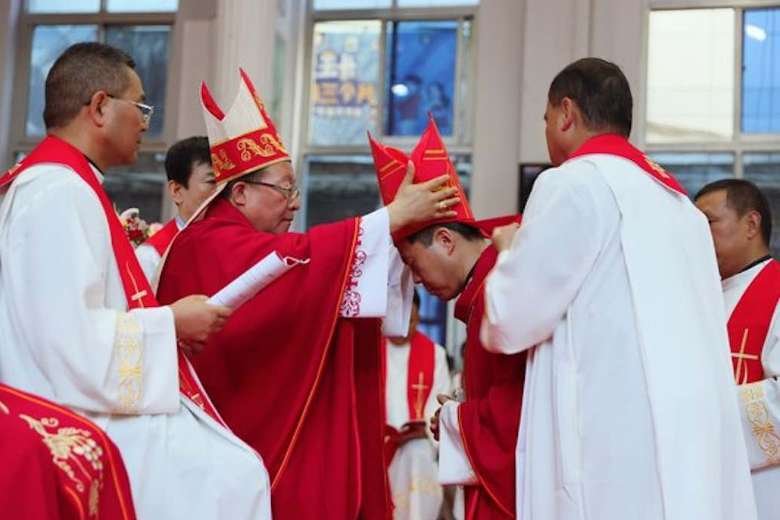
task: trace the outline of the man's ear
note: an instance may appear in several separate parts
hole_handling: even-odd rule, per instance
[[[560,107],[560,118],[561,116],[560,127],[561,131],[568,131],[575,123],[577,106],[570,97],[565,97],[561,100]]]
[[[762,231],[761,228],[761,216],[759,212],[754,210],[750,210],[745,216],[748,228],[748,238],[753,239],[756,235],[760,235]]]
[[[106,124],[107,116],[106,112],[107,108],[107,103],[110,99],[108,95],[105,91],[99,90],[93,94],[88,103],[82,110],[86,110],[88,117],[95,126],[101,127]]]
[[[239,182],[226,189],[231,189],[229,196],[230,201],[237,206],[244,206],[247,200],[246,193],[247,183]]]
[[[440,245],[445,251],[447,255],[451,255],[454,251],[455,247],[455,241],[453,232],[449,229],[444,227],[440,227],[435,230],[434,235],[434,241]]]
[[[183,197],[182,190],[184,190],[183,186],[177,182],[173,180],[168,180],[167,187],[172,200],[178,207],[183,201]]]

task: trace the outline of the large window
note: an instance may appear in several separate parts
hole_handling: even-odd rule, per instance
[[[780,227],[780,85],[780,7],[754,7],[747,1],[733,7],[708,7],[696,1],[696,9],[655,9],[649,15],[645,124],[644,141],[647,149],[655,160],[676,174],[692,196],[708,182],[727,177],[747,178],[760,186],[772,204],[774,228]],[[780,252],[780,234],[774,233],[772,247],[776,254]],[[663,7],[663,0],[652,5]]]
[[[152,221],[161,220],[162,196],[165,179],[163,167],[164,153],[167,143],[165,137],[166,109],[165,105],[168,83],[168,67],[171,32],[178,1],[173,0],[73,0],[66,2],[59,0],[28,0],[20,22],[18,48],[23,51],[17,58],[14,99],[18,102],[14,115],[12,139],[12,156],[20,156],[32,149],[45,133],[43,118],[45,78],[57,57],[69,46],[77,42],[101,41],[122,49],[133,57],[147,97],[147,103],[154,106],[155,111],[145,138],[137,164],[109,172],[105,186],[120,210],[130,207],[140,207],[142,218]]]

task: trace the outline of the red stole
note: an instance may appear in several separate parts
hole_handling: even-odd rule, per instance
[[[60,164],[69,168],[92,188],[99,200],[104,211],[114,254],[122,284],[127,300],[128,310],[159,306],[147,279],[143,272],[111,202],[90,166],[88,159],[77,149],[68,143],[54,136],[48,136],[19,164],[0,177],[0,189],[8,185],[30,167],[38,164],[51,163]],[[185,356],[178,350],[180,389],[182,393],[219,423],[224,424],[195,377]]]
[[[103,431],[85,418],[64,407],[0,383],[0,458],[3,462],[3,470],[0,474],[0,518],[71,519],[100,518],[106,520],[132,520],[136,518],[127,474],[119,451]]]
[[[407,399],[409,414],[409,421],[425,421],[424,408],[432,390],[434,373],[435,357],[435,344],[427,336],[416,330],[410,341],[410,350],[407,377]]]
[[[616,134],[602,134],[591,138],[569,156],[569,159],[591,154],[605,154],[619,156],[632,162],[647,173],[655,180],[667,188],[679,194],[687,196],[686,191],[676,179],[659,165],[653,161],[645,154],[635,147],[623,136]]]
[[[458,418],[464,448],[479,481],[479,485],[465,486],[465,507],[467,519],[506,519],[515,517],[515,449],[518,433],[524,380],[526,353],[511,355],[493,354],[484,349],[480,341],[480,328],[484,312],[484,283],[497,258],[497,250],[490,245],[478,259],[471,277],[456,303],[455,316],[467,325],[463,381],[466,399],[458,408]]]
[[[272,480],[272,507],[275,520],[319,518],[339,520],[360,518],[385,519],[391,510],[383,455],[384,401],[380,322],[376,319],[341,319],[340,307],[352,285],[352,265],[360,263],[358,218],[312,228],[308,233],[273,234],[256,231],[246,218],[226,200],[218,199],[211,203],[203,219],[190,224],[174,240],[161,273],[158,295],[161,302],[170,302],[190,293],[213,294],[271,251],[287,256],[310,259],[265,288],[233,313],[223,330],[211,337],[203,352],[192,358],[193,365],[212,399],[232,430],[261,454]]]
[[[780,295],[780,262],[772,258],[751,282],[739,300],[728,321],[728,332],[736,384],[746,384],[765,379],[761,357],[763,348]]]
[[[179,231],[175,217],[167,223],[159,230],[146,240],[145,244],[152,246],[158,253],[162,257]]]
[[[425,406],[432,390],[435,365],[435,345],[432,340],[419,331],[415,331],[410,340],[410,349],[407,367],[407,402],[409,418],[408,422],[426,421],[425,414]],[[389,466],[399,446],[400,432],[390,425],[385,425],[385,462]]]

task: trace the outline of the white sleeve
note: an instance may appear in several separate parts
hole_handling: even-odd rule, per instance
[[[387,327],[400,327],[404,332],[408,329],[413,283],[406,267],[400,262],[400,258],[392,243],[389,228],[389,216],[385,207],[361,218],[358,242],[347,288],[341,306],[341,317],[389,317]],[[405,320],[406,328],[400,326]]]
[[[532,347],[548,338],[576,295],[606,239],[606,216],[612,210],[617,220],[617,205],[608,186],[588,162],[582,161],[575,166],[545,171],[537,180],[520,227],[509,249],[499,253],[495,267],[487,278],[485,293],[486,310],[481,331],[481,340],[486,349],[499,353],[514,354]]]
[[[407,335],[410,323],[411,312],[413,303],[414,283],[410,269],[404,264],[396,247],[390,246],[390,267],[388,285],[388,299],[386,316],[383,321],[383,334],[388,337],[403,337]]]
[[[460,432],[457,415],[459,403],[452,401],[447,401],[442,407],[439,417],[439,458],[438,475],[439,483],[443,485],[470,485],[477,484],[478,480],[465,451]]]
[[[738,387],[740,413],[750,466],[754,470],[769,466],[780,465],[780,382],[778,378],[780,374],[780,307],[776,307],[773,324],[769,331],[762,353],[762,361],[765,379]]]
[[[88,186],[71,173],[63,174],[60,167],[54,175],[42,176],[31,182],[38,183],[30,197],[18,200],[22,208],[10,217],[7,239],[12,248],[2,256],[7,291],[3,295],[19,329],[17,336],[24,338],[23,346],[48,379],[57,402],[89,412],[138,414],[175,412],[179,406],[177,355],[173,315],[169,307],[136,310],[129,312],[107,306],[108,277],[117,272],[108,268],[115,262],[104,214],[95,195]]]
[[[135,250],[135,254],[148,281],[154,287],[158,268],[161,258],[159,254],[155,248],[147,244],[140,244]]]

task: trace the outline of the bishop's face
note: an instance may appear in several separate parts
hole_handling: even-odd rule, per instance
[[[409,267],[413,275],[414,282],[423,284],[428,292],[445,301],[457,297],[461,291],[464,282],[455,252],[456,244],[438,233],[440,227],[434,235],[433,242],[428,247],[418,240],[411,244],[408,240],[403,240],[398,246],[399,252],[403,260]]]
[[[265,167],[258,179],[248,179],[235,185],[231,199],[233,203],[247,218],[256,230],[278,234],[287,232],[291,226],[295,213],[300,207],[300,198],[297,191],[295,174],[290,162],[286,161]]]
[[[713,239],[719,269],[721,277],[725,279],[735,274],[744,267],[745,251],[750,248],[749,238],[750,234],[749,212],[740,217],[735,209],[729,206],[727,202],[727,191],[723,189],[704,194],[695,201],[695,205],[705,214],[709,223]]]

